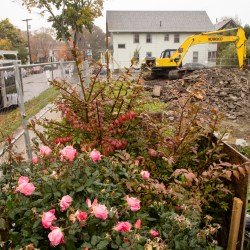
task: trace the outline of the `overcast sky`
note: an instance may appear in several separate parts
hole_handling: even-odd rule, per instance
[[[250,4],[249,0],[240,0],[236,1],[228,0],[104,0],[104,7],[103,16],[99,18],[94,23],[105,31],[105,21],[106,16],[105,14],[106,10],[179,10],[183,11],[188,10],[202,10],[206,11],[212,23],[215,23],[217,18],[218,20],[223,17],[237,17],[241,21],[242,27],[246,24],[250,24],[250,13],[249,15]],[[24,31],[27,29],[26,24],[23,20],[28,18],[33,20],[29,21],[32,31],[37,30],[43,27],[50,27],[50,24],[47,23],[46,18],[39,16],[38,11],[34,11],[30,14],[24,7],[17,3],[18,0],[0,0],[0,21],[8,17],[12,24]]]

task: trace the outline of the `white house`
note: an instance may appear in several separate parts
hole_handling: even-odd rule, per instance
[[[114,69],[120,69],[130,66],[130,62],[136,50],[138,52],[139,61],[140,61],[147,56],[160,57],[162,51],[166,49],[177,49],[187,37],[195,34],[214,30],[214,26],[205,11],[107,11],[106,19],[107,25],[107,32],[110,37],[110,42],[112,46],[113,64]],[[190,62],[198,62],[206,65],[210,64],[208,59],[216,55],[217,48],[217,44],[200,44],[191,47],[183,60],[183,64]]]

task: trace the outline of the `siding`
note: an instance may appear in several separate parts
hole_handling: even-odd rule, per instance
[[[166,49],[177,49],[183,43],[185,39],[194,34],[190,33],[186,33],[180,34],[180,43],[174,43],[174,33],[169,33],[169,41],[164,41],[164,37],[165,33],[151,33],[152,43],[146,43],[146,33],[139,33],[140,40],[139,43],[134,43],[134,35],[131,33],[112,33],[111,39],[113,46],[113,54],[114,62],[113,69],[122,69],[130,66],[130,62],[136,49],[139,49],[139,55],[140,62],[145,57],[147,52],[151,52],[153,57],[160,57],[162,51]],[[199,59],[198,57],[198,62],[206,65],[208,58],[208,51],[217,51],[217,44],[201,44],[190,47],[185,57],[184,56],[183,65],[187,62],[192,62],[193,56],[193,51],[198,51]],[[121,48],[122,49],[118,48],[118,44],[125,44],[125,49]]]

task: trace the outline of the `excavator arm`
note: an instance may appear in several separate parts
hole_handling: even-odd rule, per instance
[[[172,55],[170,58],[154,58],[146,59],[146,65],[149,66],[154,74],[162,73],[164,72],[168,74],[172,70],[177,70],[182,63],[183,59],[191,46],[198,44],[213,43],[234,42],[236,46],[238,58],[239,66],[241,70],[244,67],[246,59],[246,38],[244,30],[239,27],[238,28],[219,30],[218,31],[206,32],[199,34],[193,35],[187,38],[181,45]],[[226,32],[231,30],[237,30],[237,35],[222,35]]]
[[[176,66],[179,66],[191,46],[198,44],[211,43],[236,42],[235,43],[238,57],[239,65],[240,68],[243,68],[245,60],[246,60],[246,39],[244,30],[241,28],[236,28],[238,33],[234,36],[230,35],[229,36],[223,35],[219,35],[233,29],[227,29],[211,32],[207,32],[191,36],[191,37],[187,38],[179,48],[172,56],[169,60],[169,64],[170,63],[176,62]]]

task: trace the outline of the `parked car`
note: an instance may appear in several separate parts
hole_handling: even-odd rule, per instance
[[[206,68],[206,66],[200,63],[187,63],[183,65],[182,68],[189,70],[193,70],[202,69]]]
[[[51,71],[57,69],[57,67],[58,69],[57,64],[52,64],[54,65],[45,65],[44,67],[44,71],[49,70]]]
[[[43,67],[39,66],[34,66],[36,67],[32,67],[31,72],[31,74],[37,74],[45,72],[44,71]]]
[[[101,66],[99,66],[95,67],[92,71],[92,74],[96,75],[97,74],[102,75],[106,75],[107,71],[107,70],[106,66],[102,66],[102,68],[99,67]]]

